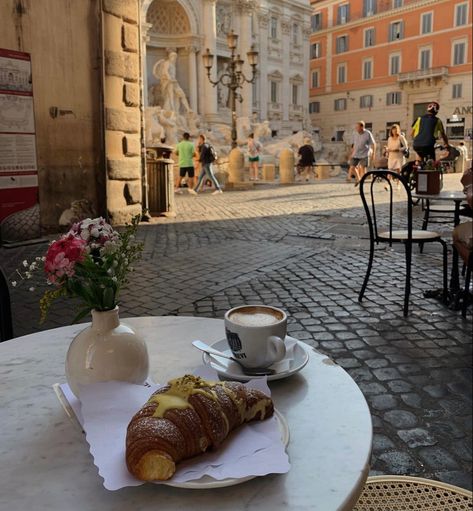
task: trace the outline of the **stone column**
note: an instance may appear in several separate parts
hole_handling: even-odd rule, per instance
[[[140,72],[140,46],[138,25],[139,21],[139,0],[103,0],[102,22],[103,40],[104,82],[105,153],[107,177],[106,182],[107,210],[110,221],[114,224],[122,224],[130,221],[133,217],[142,213],[142,180],[140,128],[140,90],[139,86]]]
[[[269,88],[267,75],[268,63],[267,65],[268,49],[268,28],[269,16],[266,11],[260,11],[258,14],[259,36],[259,63],[258,67],[260,71],[259,80],[260,85],[259,90],[260,116],[261,120],[266,120],[268,116],[268,104],[269,100],[268,93]]]
[[[252,27],[251,16],[254,10],[253,4],[249,2],[241,1],[237,3],[240,21],[239,26],[239,42],[237,51],[245,63],[243,66],[243,72],[247,79],[251,79],[251,67],[248,63],[246,53],[250,50],[252,43]],[[252,109],[252,103],[253,89],[251,83],[244,83],[241,90],[239,91],[243,98],[240,108],[240,115],[251,119]]]
[[[289,119],[289,105],[292,104],[292,87],[289,80],[290,78],[289,74],[283,73],[284,74],[281,86],[279,101],[282,105],[282,126],[288,125]],[[283,49],[283,60],[282,69],[287,70],[291,68],[289,60],[290,56],[289,50],[291,42],[290,38],[292,26],[289,18],[284,18],[281,20],[282,40],[282,47],[285,51]]]
[[[196,60],[196,56],[197,48],[192,46],[187,48],[188,52],[188,69],[189,91],[189,103],[192,111],[197,112],[198,107],[197,100],[197,79]]]
[[[203,17],[205,29],[205,35],[204,39],[203,52],[205,52],[207,47],[212,54],[216,55],[216,0],[204,0],[203,5]],[[202,96],[203,96],[202,112],[206,120],[212,122],[217,122],[219,119],[217,101],[217,89],[211,85],[206,75],[206,69],[203,70],[204,77],[203,81],[204,87]],[[211,70],[211,76],[212,80],[216,80],[217,67],[216,58],[214,64]]]

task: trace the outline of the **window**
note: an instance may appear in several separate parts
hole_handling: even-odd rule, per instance
[[[369,60],[364,60],[363,63],[363,69],[362,76],[363,74],[363,79],[366,80],[372,79],[373,71],[373,62],[370,58]]]
[[[271,17],[270,20],[270,34],[271,38],[276,39],[278,35],[278,21],[276,17]]]
[[[297,24],[293,24],[293,33],[292,31],[293,38],[292,36],[293,41],[292,41],[294,46],[299,44],[299,25]]]
[[[309,105],[309,113],[320,113],[320,102],[316,101],[317,102],[310,102]]]
[[[467,24],[468,12],[468,3],[460,3],[462,4],[457,4],[455,7],[455,26],[462,26]]]
[[[452,97],[453,99],[457,99],[462,97],[462,85],[461,83],[459,84],[453,84],[452,87]]]
[[[311,59],[316,59],[321,57],[321,43],[317,42],[319,43],[314,43],[311,45],[310,54]]]
[[[340,84],[346,83],[347,79],[346,66],[346,64],[341,64],[337,66],[337,83]]]
[[[360,108],[371,108],[373,105],[373,95],[365,95],[360,97]]]
[[[389,40],[390,42],[404,38],[403,37],[403,22],[401,21],[397,21],[399,22],[394,22],[390,24],[389,29]]]
[[[365,30],[364,35],[364,46],[367,47],[371,47],[375,45],[375,29],[373,28],[369,28]]]
[[[396,75],[400,73],[400,55],[398,54],[392,54],[394,55],[390,55],[390,59],[389,74],[392,75]]]
[[[345,130],[343,130],[337,129],[335,133],[335,137],[332,138],[332,141],[343,142],[343,138],[344,136]]]
[[[363,5],[363,15],[366,17],[374,15],[376,12],[376,0],[364,0]]]
[[[403,0],[393,0],[393,8],[399,8],[403,6]]]
[[[347,99],[345,98],[339,98],[341,99],[336,99],[334,102],[334,107],[335,111],[341,111],[346,110],[347,106]]]
[[[295,84],[293,84],[292,87],[292,104],[294,105],[298,105],[298,99],[299,93],[298,95],[299,90],[299,86]]]
[[[349,19],[349,4],[338,5],[337,16],[337,24],[343,24],[348,23]]]
[[[392,92],[387,94],[386,103],[388,106],[393,105],[400,105],[401,103],[401,92]]]
[[[278,83],[274,81],[270,81],[270,98],[272,103],[277,103],[278,101]]]
[[[322,13],[320,12],[311,16],[311,27],[313,32],[317,31],[322,29]]]
[[[348,36],[344,35],[346,36],[343,36],[337,37],[336,42],[336,52],[337,54],[342,53],[348,51]]]
[[[421,34],[427,34],[432,32],[432,21],[433,15],[432,11],[427,13],[423,13],[421,16]]]
[[[421,70],[425,70],[430,68],[431,66],[431,49],[429,48],[425,48],[420,50],[419,55],[419,66]]]
[[[366,122],[365,125],[365,129],[369,131],[372,131],[373,129],[373,123],[371,122]]]
[[[317,70],[313,71],[312,70],[311,81],[311,87],[313,88],[317,88],[320,86],[319,75],[319,71]]]
[[[463,41],[459,42],[454,42],[453,45],[453,65],[460,65],[465,64],[466,50],[466,43]]]

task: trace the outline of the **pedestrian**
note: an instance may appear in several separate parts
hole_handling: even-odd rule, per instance
[[[436,139],[440,137],[442,138],[446,147],[450,145],[441,120],[437,116],[440,106],[438,102],[432,102],[428,104],[426,114],[423,115],[417,118],[412,127],[411,135],[413,139],[413,147],[415,151],[421,159],[429,159],[436,160],[435,147]]]
[[[315,178],[314,164],[315,166],[315,154],[314,149],[311,143],[311,139],[308,137],[304,138],[304,143],[298,150],[299,159],[298,164],[298,168],[300,168],[301,175],[305,175],[306,181],[309,181],[310,172],[314,173]]]
[[[216,154],[214,149],[210,143],[206,142],[206,137],[202,133],[199,137],[198,142],[199,160],[201,169],[196,187],[194,189],[195,193],[197,193],[205,177],[208,177],[214,185],[216,189],[212,194],[214,195],[223,193],[223,192],[213,172],[212,164],[216,159]]]
[[[409,149],[407,141],[402,133],[398,124],[393,124],[390,129],[390,133],[387,141],[386,150],[388,156],[387,169],[400,174],[401,169],[405,162],[405,155]],[[398,189],[400,188],[400,184],[398,180]],[[387,184],[384,189],[388,189]]]
[[[190,134],[186,132],[183,134],[183,138],[176,146],[175,152],[178,157],[179,173],[176,177],[175,188],[176,193],[181,193],[180,184],[183,178],[188,177],[187,186],[188,184],[188,190],[191,194],[195,194],[194,187],[195,174],[193,158],[195,151],[194,145],[190,140]]]
[[[348,173],[349,177],[353,171],[357,178],[355,185],[356,188],[364,175],[368,166],[370,151],[373,158],[376,153],[376,143],[372,134],[369,130],[365,129],[365,121],[360,121],[355,124],[355,132],[353,138],[353,147],[351,156],[350,167]]]
[[[261,143],[255,140],[253,132],[248,136],[247,147],[249,162],[249,177],[250,181],[255,181],[259,179],[259,156],[262,149]]]

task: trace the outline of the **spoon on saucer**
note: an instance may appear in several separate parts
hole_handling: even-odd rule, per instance
[[[216,357],[220,357],[231,360],[236,363],[240,366],[243,373],[249,376],[263,376],[275,374],[274,370],[267,368],[248,368],[243,365],[240,361],[233,357],[215,349],[203,342],[199,340],[192,341],[193,346],[211,356]]]

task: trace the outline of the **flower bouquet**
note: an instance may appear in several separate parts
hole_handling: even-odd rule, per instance
[[[102,217],[93,219],[89,218],[73,225],[69,232],[50,244],[45,257],[39,257],[32,263],[22,262],[27,269],[24,274],[19,271],[21,278],[29,278],[44,264],[47,282],[52,287],[46,291],[40,300],[41,322],[45,319],[53,301],[62,296],[78,297],[81,303],[80,309],[73,321],[74,324],[88,314],[91,310],[102,311],[114,310],[118,303],[119,292],[127,281],[128,273],[133,270],[133,265],[141,256],[143,244],[134,240],[139,218],[137,218],[121,232],[114,230]]]
[[[135,218],[121,233],[116,231],[102,218],[84,220],[73,225],[69,232],[49,245],[46,255],[38,258],[31,264],[24,260],[25,275],[20,273],[21,278],[28,278],[44,264],[47,281],[51,288],[46,291],[40,300],[41,320],[45,319],[52,302],[60,296],[78,297],[81,303],[80,310],[72,322],[76,322],[92,311],[92,324],[80,332],[72,341],[67,354],[65,372],[71,389],[78,397],[81,386],[98,381],[126,381],[139,384],[144,383],[148,375],[149,363],[146,342],[129,327],[120,322],[118,314],[118,299],[120,290],[127,281],[128,273],[133,270],[133,265],[141,256],[143,244],[134,240],[139,218]]]

